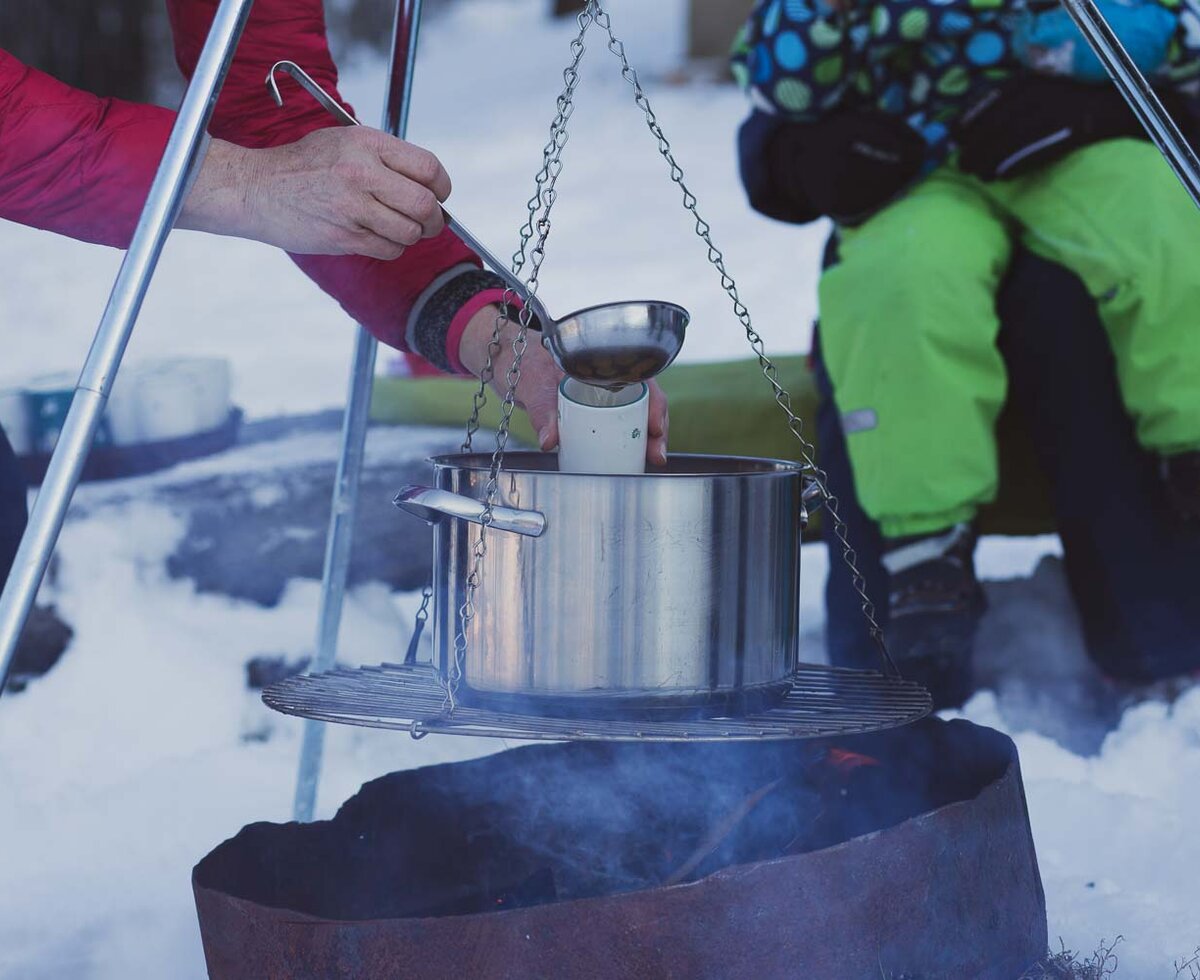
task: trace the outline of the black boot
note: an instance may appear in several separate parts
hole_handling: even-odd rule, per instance
[[[1164,457],[1162,461],[1162,471],[1169,499],[1176,512],[1187,522],[1200,522],[1200,451],[1193,451],[1172,456]]]
[[[973,556],[977,535],[971,525],[961,524],[941,533],[889,540],[882,560],[890,575],[888,643],[890,653],[905,678],[919,682],[930,691],[935,709],[961,706],[974,691],[972,655],[973,641],[987,603],[974,571]]]

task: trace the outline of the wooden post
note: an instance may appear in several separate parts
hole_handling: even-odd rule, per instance
[[[689,0],[688,23],[688,56],[694,59],[724,59],[727,55],[736,32],[749,15],[754,0]]]
[[[0,47],[32,66],[49,73],[65,83],[101,95],[144,101],[153,97],[148,21],[155,0],[36,0],[28,2],[0,1]]]
[[[577,14],[585,8],[586,4],[586,0],[552,0],[552,15],[555,17],[563,17]]]

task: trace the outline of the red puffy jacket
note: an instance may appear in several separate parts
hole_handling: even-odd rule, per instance
[[[173,111],[101,98],[68,87],[0,50],[0,217],[92,242],[127,247],[174,120]],[[384,343],[417,352],[444,370],[463,371],[456,354],[462,331],[473,312],[503,295],[497,279],[479,269],[479,260],[452,234],[447,232],[412,246],[392,262],[352,256],[292,256],[299,267]],[[247,146],[262,147],[292,142],[314,129],[335,124],[315,102],[285,78],[287,99],[280,110],[269,97],[263,84],[270,64],[285,58],[297,61],[326,89],[336,93],[337,73],[327,46],[322,0],[257,0],[208,130],[214,137]],[[180,68],[190,77],[217,6],[217,0],[167,0]]]

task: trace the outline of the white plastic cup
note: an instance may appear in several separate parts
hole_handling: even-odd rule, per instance
[[[559,437],[558,465],[561,472],[597,474],[642,474],[645,470],[649,400],[649,388],[644,382],[615,391],[586,384],[572,378],[565,378],[559,386],[558,407]]]

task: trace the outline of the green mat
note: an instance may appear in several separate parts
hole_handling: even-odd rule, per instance
[[[755,359],[703,364],[675,364],[659,378],[670,402],[670,451],[795,459],[796,443]],[[1013,413],[1005,411],[998,426],[1001,462],[1001,488],[998,501],[982,515],[985,533],[1024,534],[1052,532],[1053,523],[1045,481],[1037,467],[1027,436]],[[460,426],[469,415],[475,382],[448,378],[379,378],[374,386],[370,418],[378,423]],[[793,410],[804,420],[807,439],[816,444],[815,416],[818,400],[815,382],[805,356],[777,357],[780,383],[792,394]],[[481,415],[482,427],[494,430],[499,420],[499,398],[492,394]],[[514,418],[513,437],[533,445],[534,433],[520,412]]]

